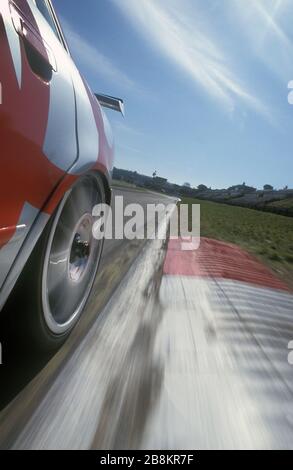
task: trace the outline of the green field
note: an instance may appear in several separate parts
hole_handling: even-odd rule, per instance
[[[181,203],[196,203],[201,205],[201,236],[203,236],[234,243],[246,249],[246,250],[260,258],[275,271],[278,275],[284,279],[293,287],[293,218],[283,216],[275,214],[218,203],[187,198],[183,198]]]

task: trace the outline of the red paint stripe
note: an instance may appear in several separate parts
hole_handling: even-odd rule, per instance
[[[255,258],[237,246],[227,243],[202,237],[199,249],[191,251],[182,251],[181,247],[182,239],[173,239],[169,240],[168,248],[164,265],[164,274],[169,275],[180,275],[200,277],[222,278],[236,280],[266,287],[290,291],[290,288],[283,282],[276,277],[272,271]]]

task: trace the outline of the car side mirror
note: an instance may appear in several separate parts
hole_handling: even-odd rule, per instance
[[[95,96],[99,102],[101,106],[107,108],[120,112],[124,117],[124,103],[122,99],[113,97],[108,95],[99,94],[95,94]]]

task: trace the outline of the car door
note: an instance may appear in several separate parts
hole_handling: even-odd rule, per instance
[[[0,165],[0,288],[3,283],[16,256],[35,219],[56,186],[76,160],[78,155],[77,146],[75,95],[71,75],[71,62],[51,6],[47,0],[1,0],[0,7],[0,138],[1,146]]]

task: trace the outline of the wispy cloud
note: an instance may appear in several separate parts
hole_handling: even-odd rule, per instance
[[[291,44],[287,36],[278,23],[278,19],[281,14],[284,13],[284,9],[288,6],[288,0],[247,0],[245,4],[246,5],[242,5],[242,14],[244,9],[245,9],[250,16],[254,16],[254,20],[251,24],[258,27],[258,32],[264,37],[267,35],[272,34],[281,42],[283,46],[287,47],[291,47]],[[250,24],[248,24],[247,27],[249,30]],[[238,8],[240,5],[238,2]]]
[[[237,2],[230,0],[229,7],[238,26],[245,34],[247,46],[251,48],[261,61],[284,80],[292,73],[292,66],[293,46],[290,38],[284,28],[284,24],[288,24],[291,29],[291,20],[293,13],[293,9],[292,0],[247,0],[244,2]]]
[[[120,70],[105,56],[93,45],[91,44],[76,32],[66,20],[62,19],[62,25],[71,51],[73,55],[83,67],[86,67],[96,74],[101,75],[112,82],[117,83],[122,87],[134,90],[136,85],[125,73]]]
[[[208,31],[202,30],[196,19],[196,5],[193,1],[193,16],[187,15],[182,0],[138,0],[113,0],[114,2],[151,44],[154,48],[162,53],[178,67],[182,70],[207,93],[218,100],[229,111],[233,110],[237,102],[241,101],[258,112],[268,117],[269,113],[258,97],[254,96],[238,77],[225,53],[211,37]]]

